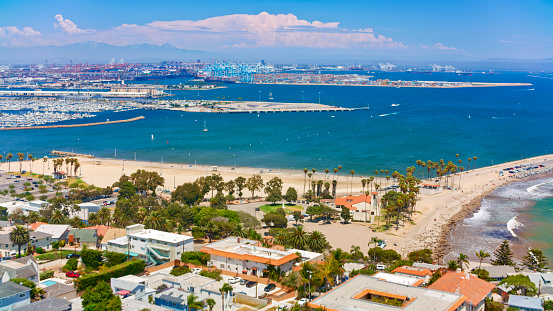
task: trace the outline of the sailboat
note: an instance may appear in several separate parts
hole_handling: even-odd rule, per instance
[[[154,139],[154,135],[152,133],[151,138],[153,141]]]
[[[204,126],[203,131],[205,132],[209,131],[208,130],[206,126],[206,121],[204,118]]]
[[[271,92],[270,90],[269,96],[269,100],[273,100],[272,90]]]

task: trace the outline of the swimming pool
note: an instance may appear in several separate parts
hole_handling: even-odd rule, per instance
[[[46,287],[59,283],[57,282],[52,280],[49,280],[45,281],[40,283],[40,284],[46,286]]]

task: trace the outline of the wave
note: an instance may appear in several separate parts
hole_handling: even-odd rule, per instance
[[[527,192],[530,192],[531,193],[538,189],[540,186],[548,184],[553,183],[553,180],[550,181],[541,183],[540,183],[532,186],[528,188],[527,187]]]
[[[515,216],[507,222],[507,228],[513,237],[517,237],[518,236],[514,233],[514,229],[515,229],[521,226],[525,226],[523,224],[516,220],[517,216]]]
[[[384,117],[385,116],[398,114],[400,112],[393,112],[395,113],[383,114],[379,115],[380,117]]]

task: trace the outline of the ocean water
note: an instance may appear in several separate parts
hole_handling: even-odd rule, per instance
[[[314,168],[320,171],[341,165],[346,173],[353,169],[357,175],[368,175],[376,169],[398,170],[404,172],[405,167],[415,165],[416,160],[454,160],[458,152],[466,168],[468,157],[477,156],[476,167],[544,154],[548,150],[553,151],[553,95],[553,81],[550,75],[515,72],[506,72],[496,75],[459,76],[451,74],[376,73],[374,77],[396,80],[434,80],[500,82],[530,82],[534,86],[446,89],[322,86],[262,85],[228,84],[227,88],[207,91],[174,91],[175,98],[197,99],[268,100],[271,92],[276,102],[302,102],[315,102],[319,102],[347,107],[369,107],[371,109],[349,112],[283,113],[258,114],[224,114],[190,113],[158,110],[100,113],[89,122],[122,119],[142,115],[147,118],[137,122],[90,127],[59,129],[6,131],[0,132],[0,153],[29,152],[36,156],[47,155],[52,149],[94,154],[101,157],[132,159],[156,161],[190,163],[295,169]],[[187,80],[175,79],[155,83],[177,84]],[[60,123],[81,123],[82,119]],[[203,132],[204,119],[209,131]]]
[[[498,188],[483,199],[481,206],[477,211],[452,229],[448,237],[449,245],[448,255],[445,260],[454,259],[460,252],[468,255],[471,260],[478,260],[475,253],[482,249],[491,254],[505,240],[509,241],[516,259],[520,260],[529,247],[542,249],[547,257],[553,260],[553,237],[551,233],[551,226],[553,222],[553,177],[542,177],[536,179],[524,181],[517,181]]]

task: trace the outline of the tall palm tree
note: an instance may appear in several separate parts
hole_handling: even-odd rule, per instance
[[[475,156],[471,159],[473,159],[473,169],[475,169],[475,163],[478,158],[478,157]]]
[[[338,169],[336,168],[334,168],[333,171],[334,172],[333,179],[334,180],[336,176],[336,174],[338,171]]]
[[[167,220],[163,217],[159,211],[154,211],[145,219],[144,223],[147,229],[151,229],[165,231],[167,227]]]
[[[329,169],[324,169],[325,175],[325,181],[327,178],[327,176],[329,172]]]
[[[212,311],[214,306],[215,306],[216,303],[214,299],[210,298],[207,298],[205,302],[208,306],[209,307],[209,311]]]
[[[35,211],[31,211],[28,216],[28,219],[29,223],[34,223],[39,221],[40,219],[40,215],[39,213]]]
[[[52,224],[63,224],[65,221],[65,214],[64,216],[60,209],[56,210],[55,210],[51,217],[50,222]]]
[[[22,161],[24,160],[25,156],[25,154],[23,153],[19,153],[17,154],[19,163],[20,175],[22,172]]]
[[[319,231],[312,231],[309,235],[307,242],[309,246],[309,247],[312,251],[321,253],[325,250],[328,244],[328,243],[325,236]]]
[[[353,259],[356,260],[357,255],[360,251],[360,246],[358,246],[352,245],[351,247],[350,254],[353,255]]]
[[[491,256],[490,255],[490,254],[482,250],[479,250],[479,252],[476,252],[476,255],[479,259],[479,269],[481,269],[481,264],[484,259]]]
[[[458,259],[457,257],[457,262],[462,271],[466,265],[467,269],[469,266],[469,257],[466,255],[462,253],[460,253]]]
[[[109,224],[111,217],[111,211],[106,207],[102,207],[97,213],[98,218],[100,221],[102,225],[109,225]]]
[[[226,283],[224,283],[222,287],[219,290],[220,294],[221,292],[222,300],[222,311],[226,310],[225,309],[225,296],[230,292],[234,289],[233,288],[230,284]]]
[[[354,169],[353,171],[352,169],[350,172],[352,176],[351,183],[351,190],[350,194],[353,194],[353,176],[355,173]]]
[[[304,226],[298,226],[293,229],[290,233],[288,238],[288,242],[294,247],[292,248],[300,249],[304,249],[307,243],[307,234],[303,227]]]
[[[303,195],[305,199],[305,195],[306,179],[308,171],[308,169],[306,168],[303,169],[304,175],[304,186]]]
[[[342,169],[342,166],[339,165],[337,168],[338,172]],[[339,173],[336,179],[337,181],[339,178]]]
[[[389,173],[389,171],[387,170],[385,170],[384,173],[386,175],[386,180],[388,181],[389,180],[389,176],[387,176]],[[388,185],[386,182],[386,187]]]
[[[192,311],[201,310],[203,307],[204,306],[202,302],[197,300],[198,298],[199,297],[193,294],[192,294],[187,297],[187,305],[188,311]]]
[[[237,224],[233,229],[232,234],[233,236],[245,238],[247,235],[243,228],[241,224]]]
[[[13,154],[12,153],[8,153],[6,156],[6,160],[8,163],[8,171],[12,170],[11,169],[11,165],[10,162],[13,156]]]
[[[47,163],[48,159],[46,156],[44,157],[43,158],[43,175],[45,175],[45,164]]]
[[[361,179],[362,188],[363,190],[363,194],[365,191],[365,186],[367,185],[367,181],[369,180],[365,179]]]
[[[378,243],[382,242],[382,240],[377,237],[372,237],[370,241],[368,246],[369,246],[370,249],[370,243],[374,243],[375,245],[375,250],[376,248]],[[374,262],[376,262],[376,250],[372,253],[374,253]]]
[[[332,188],[333,186],[332,193],[332,197],[334,197],[335,199],[336,195],[336,190],[337,184],[337,180],[333,180],[332,183]]]
[[[27,245],[29,242],[30,238],[28,229],[21,225],[16,225],[9,234],[9,238],[12,243],[18,245],[18,254],[20,258],[21,256],[21,246],[23,245]]]
[[[30,162],[30,176],[32,176],[32,164],[34,159],[32,154],[28,154],[28,156],[27,156]]]
[[[0,165],[2,162],[2,160],[4,156],[1,154],[0,155]]]
[[[468,164],[467,169],[471,170],[470,169],[470,163],[472,160],[472,158],[468,158]]]

